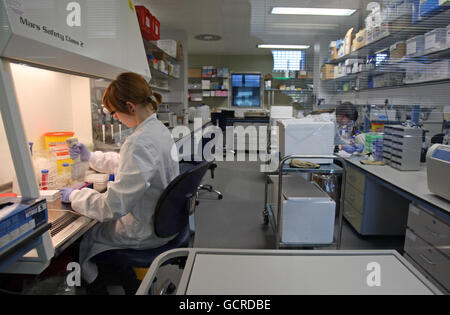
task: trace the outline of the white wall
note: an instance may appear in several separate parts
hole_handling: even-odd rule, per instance
[[[35,143],[34,150],[43,149],[44,145],[43,134],[49,132],[74,131],[81,142],[92,145],[92,126],[90,104],[90,94],[89,79],[20,65],[12,64],[11,67],[17,100],[19,105],[27,141]],[[3,125],[1,122],[0,137],[0,162],[2,166],[0,170],[0,186],[12,181],[14,176],[13,165]]]

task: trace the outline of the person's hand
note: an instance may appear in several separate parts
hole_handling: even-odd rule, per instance
[[[64,188],[60,190],[62,203],[66,203],[70,204],[71,203],[70,198],[71,193],[76,189],[73,188]]]
[[[70,158],[73,160],[78,159],[76,158],[80,157],[81,161],[85,162],[89,161],[91,154],[91,153],[84,144],[80,143],[77,144],[69,148],[69,150]]]
[[[356,148],[354,146],[350,145],[345,145],[343,149],[346,152],[350,154],[353,154],[356,150]]]
[[[355,144],[354,147],[355,145],[356,152],[361,153],[363,153],[364,149],[364,146],[360,144]]]

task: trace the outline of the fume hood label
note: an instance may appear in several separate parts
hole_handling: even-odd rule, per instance
[[[44,25],[42,26],[35,23],[21,16],[19,18],[21,24],[25,25],[31,29],[38,31],[42,31],[44,33],[48,35],[59,39],[64,42],[68,42],[81,47],[84,47],[84,42],[75,39],[68,35],[65,35],[60,32],[58,32]]]

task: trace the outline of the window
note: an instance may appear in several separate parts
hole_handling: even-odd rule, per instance
[[[274,64],[274,71],[298,71],[306,69],[305,51],[301,50],[273,50]]]

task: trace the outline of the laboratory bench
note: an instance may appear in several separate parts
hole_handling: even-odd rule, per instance
[[[360,163],[361,157],[346,158],[347,168],[344,201],[344,217],[360,235],[405,235],[404,256],[426,276],[446,292],[450,292],[450,202],[430,192],[428,187],[426,166],[422,166],[419,171],[401,171],[388,166],[364,165]]]

